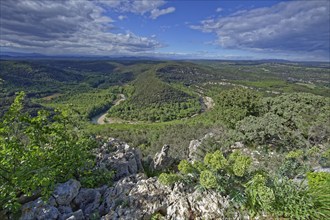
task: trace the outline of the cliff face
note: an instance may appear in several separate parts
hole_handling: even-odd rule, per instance
[[[144,173],[141,154],[138,149],[133,148],[124,143],[111,139],[96,151],[97,157],[97,166],[110,169],[114,169],[116,173],[114,178],[115,182],[112,187],[104,186],[100,188],[82,188],[80,183],[74,179],[57,185],[50,199],[46,203],[40,198],[23,205],[21,220],[43,219],[48,220],[56,219],[60,220],[65,219],[75,220],[92,219],[102,219],[106,220],[119,219],[149,219],[158,213],[158,219],[224,219],[224,214],[229,206],[229,201],[218,193],[206,191],[202,192],[191,188],[180,183],[176,183],[171,187],[161,185],[155,177],[149,179]],[[237,213],[233,217],[239,217]]]

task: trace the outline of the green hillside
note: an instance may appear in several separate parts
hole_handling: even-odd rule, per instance
[[[139,75],[136,80],[132,84],[133,88],[130,92],[128,100],[121,104],[110,109],[109,113],[110,115],[130,120],[155,121],[167,121],[191,116],[196,113],[200,112],[201,108],[198,97],[190,95],[185,92],[175,88],[169,84],[162,81],[155,75],[156,66],[154,68]]]

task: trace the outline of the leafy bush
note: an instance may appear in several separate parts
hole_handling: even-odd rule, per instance
[[[311,216],[315,216],[314,202],[309,195],[307,189],[301,185],[300,186],[296,184],[292,181],[287,178],[283,178],[279,179],[279,178],[274,179],[272,187],[275,196],[275,200],[273,206],[272,214],[279,217],[283,217],[291,219],[316,219]]]
[[[228,161],[229,161],[230,164],[234,174],[237,176],[242,177],[246,172],[249,168],[252,162],[252,159],[249,157],[242,154],[241,151],[234,151],[230,156]]]
[[[181,160],[178,166],[178,170],[183,174],[185,174],[194,173],[195,171],[195,169],[193,165],[186,160]]]
[[[180,180],[180,177],[176,174],[171,174],[163,173],[161,174],[160,174],[158,178],[159,182],[165,185],[171,185],[176,182]]]
[[[219,112],[221,116],[221,120],[225,122],[228,126],[234,128],[236,123],[244,118],[248,116],[258,116],[260,109],[260,102],[261,96],[254,91],[247,89],[237,88],[221,92],[218,97],[218,101],[217,105],[220,112]]]
[[[274,202],[275,198],[274,193],[272,189],[266,186],[266,178],[260,174],[256,174],[250,181],[245,184],[246,188],[245,187],[245,192],[247,196],[247,201],[245,205],[246,208],[248,209],[251,216],[255,216],[263,211],[270,211],[272,208],[272,203]]]
[[[218,150],[213,153],[207,153],[205,157],[204,158],[204,164],[214,171],[219,171],[217,170],[224,169],[227,165],[228,163],[226,159],[223,155],[221,151]]]
[[[310,175],[309,174],[309,178],[307,175],[308,180],[308,184],[310,187],[308,190],[308,194],[311,198],[312,199],[314,204],[313,209],[314,209],[313,216],[314,219],[330,219],[330,181],[329,172],[327,175],[321,174],[316,174],[312,179]],[[324,176],[322,177],[320,179],[320,176]]]
[[[328,185],[330,188],[330,173],[322,172],[311,172],[307,174],[308,186],[312,189],[316,188],[321,185]]]
[[[78,130],[78,126],[68,112],[56,112],[55,116],[50,118],[49,113],[41,110],[35,118],[28,115],[20,113],[24,97],[24,93],[19,93],[8,111],[0,122],[0,163],[1,167],[0,172],[0,205],[6,209],[14,212],[19,206],[18,201],[18,197],[22,194],[29,196],[39,191],[41,195],[47,197],[50,193],[56,182],[62,182],[72,178],[80,176],[81,167],[91,167],[92,163],[92,159],[89,149],[93,144],[92,140],[87,137]]]
[[[218,184],[217,178],[216,177],[213,172],[212,172],[208,170],[205,170],[201,172],[199,180],[201,185],[207,189],[213,189],[217,188]]]

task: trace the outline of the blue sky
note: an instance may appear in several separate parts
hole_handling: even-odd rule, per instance
[[[330,1],[326,0],[300,1],[260,1],[184,0],[62,0],[53,1],[46,0],[9,0],[1,1],[0,28],[0,46],[1,52],[10,51],[15,52],[38,53],[50,55],[72,55],[151,56],[163,58],[228,59],[281,59],[296,60],[329,61],[330,19]]]

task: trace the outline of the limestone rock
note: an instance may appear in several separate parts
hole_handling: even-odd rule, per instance
[[[191,162],[193,162],[199,159],[198,150],[202,144],[205,140],[214,136],[214,134],[212,133],[207,133],[203,138],[190,141],[190,143],[188,149],[188,160]]]
[[[177,196],[177,193],[173,192],[171,204],[167,209],[166,219],[180,220],[191,219],[225,219],[224,211],[229,205],[229,200],[228,200],[217,193],[209,191],[202,192],[194,191],[195,192],[181,196]]]
[[[101,218],[104,220],[117,219],[149,219],[152,214],[160,210],[166,210],[167,202],[169,202],[165,199],[169,196],[171,190],[168,187],[161,185],[158,182],[156,178],[149,178],[147,179],[145,175],[138,175],[127,177],[117,182],[114,186],[109,188],[105,195],[105,199],[104,203],[100,206],[100,213],[102,216],[105,212],[107,214]]]
[[[78,193],[81,186],[80,182],[79,182],[76,180],[72,179],[62,184],[58,184],[54,191],[53,196],[55,199],[58,205],[62,205],[65,206],[69,205]]]
[[[21,220],[36,220],[34,219],[43,220],[53,220],[57,219],[60,213],[56,207],[49,205],[44,203],[41,198],[38,198],[37,200],[29,202],[23,205],[22,210],[22,215],[20,219]]]
[[[229,148],[234,149],[243,149],[245,147],[243,143],[241,142],[236,142]]]
[[[146,178],[142,176],[130,176],[119,181],[112,187],[110,187],[105,195],[105,201],[101,206],[103,210],[101,213],[103,220],[122,219],[149,219],[153,214],[158,212],[164,215],[164,219],[183,219],[224,219],[224,211],[229,205],[229,200],[217,193],[208,191],[202,192],[196,191],[192,188],[186,186],[181,183],[176,183],[172,190],[171,188],[160,184],[156,178]]]
[[[151,164],[151,170],[162,171],[160,170],[165,170],[165,169],[170,167],[173,163],[174,162],[173,158],[169,156],[169,152],[170,146],[168,145],[164,145],[161,150],[160,152],[156,153]]]
[[[65,216],[65,220],[85,220],[85,218],[82,210],[80,208],[78,211],[71,213]]]
[[[114,180],[116,181],[127,176],[141,172],[144,172],[142,164],[142,155],[139,149],[136,149],[131,147],[125,143],[120,142],[115,139],[110,139],[109,141],[96,151],[97,157],[97,167],[104,168],[110,170],[114,170],[115,172]]]
[[[82,188],[74,200],[73,203],[82,210],[85,216],[88,217],[93,213],[94,213],[96,209],[96,212],[98,212],[98,208],[100,204],[100,202],[101,194],[95,189],[88,189]]]

